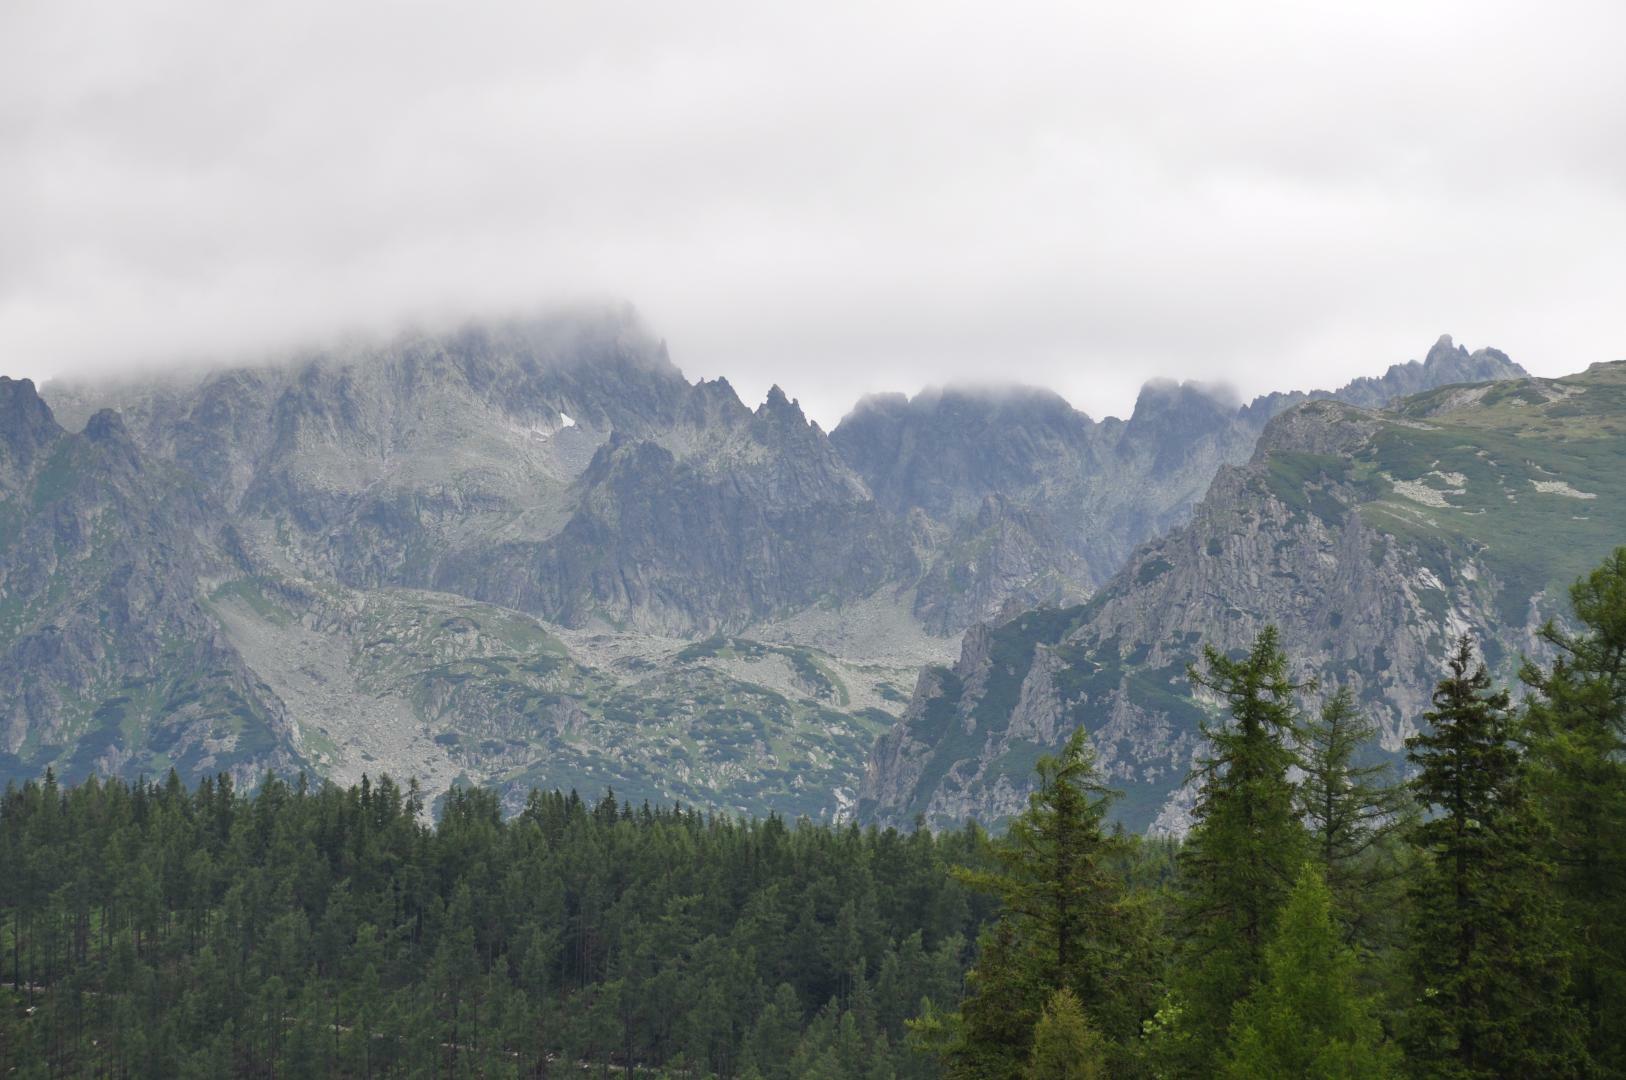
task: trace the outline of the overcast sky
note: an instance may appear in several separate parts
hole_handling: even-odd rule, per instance
[[[1537,373],[1557,374],[1626,355],[1626,3],[1528,3],[1082,2],[985,4],[557,2],[3,0],[0,4],[0,372],[37,377],[275,350],[396,322],[615,298],[633,302],[690,377],[724,374],[752,401],[776,380],[828,426],[863,392],[966,380],[1048,384],[1094,415],[1124,411],[1150,375],[1228,380],[1244,393],[1332,384],[1423,354],[1439,333],[1502,348]]]

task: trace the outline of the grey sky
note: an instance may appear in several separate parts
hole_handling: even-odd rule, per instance
[[[1597,3],[995,3],[440,3],[370,0],[237,4],[200,0],[7,0],[0,4],[0,371],[36,377],[272,350],[411,317],[430,319],[610,297],[633,301],[690,376],[725,374],[750,399],[776,380],[828,425],[862,392],[947,381],[1016,379],[1051,386],[1094,415],[1124,411],[1149,375],[1227,379],[1245,392],[1332,384],[1422,354],[1438,333],[1502,348],[1536,372],[1556,374],[1626,353],[1626,3]]]

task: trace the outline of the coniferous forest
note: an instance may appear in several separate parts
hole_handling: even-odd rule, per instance
[[[1547,663],[1526,662],[1518,687],[1494,686],[1469,639],[1458,640],[1398,769],[1377,754],[1375,729],[1348,688],[1301,682],[1288,647],[1268,628],[1242,653],[1208,649],[1190,677],[1215,708],[1193,786],[1192,830],[1179,842],[1117,830],[1083,730],[1040,765],[1029,809],[995,837],[972,825],[939,834],[716,817],[687,809],[538,792],[511,818],[488,791],[453,790],[430,816],[417,789],[383,778],[346,789],[268,776],[250,793],[221,777],[197,785],[90,780],[67,789],[50,776],[7,791],[0,812],[0,1074],[11,1076],[384,1076],[959,1077],[1620,1077],[1626,1068],[1626,547],[1572,588],[1573,619],[1541,630]]]

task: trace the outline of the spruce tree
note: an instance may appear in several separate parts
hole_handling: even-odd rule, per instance
[[[1539,633],[1557,655],[1548,671],[1527,661],[1520,675],[1533,691],[1527,702],[1531,745],[1531,787],[1551,829],[1557,888],[1562,901],[1573,967],[1573,996],[1588,1021],[1588,1048],[1603,1075],[1626,1076],[1626,933],[1626,811],[1626,579],[1626,548],[1617,549],[1595,572],[1574,585],[1569,593],[1580,633],[1569,633],[1550,621]]]
[[[1179,1029],[1175,1039],[1186,1059],[1175,1067],[1192,1075],[1209,1075],[1223,1053],[1233,1006],[1252,992],[1262,972],[1264,947],[1278,913],[1309,850],[1309,838],[1298,813],[1290,770],[1300,762],[1292,746],[1297,728],[1296,694],[1305,687],[1290,680],[1276,629],[1269,626],[1259,633],[1246,656],[1233,660],[1209,646],[1204,648],[1205,671],[1191,669],[1192,682],[1228,703],[1230,723],[1202,725],[1209,747],[1193,777],[1201,782],[1193,812],[1194,826],[1180,855],[1179,931],[1182,935],[1175,985]]]
[[[1116,854],[1124,842],[1103,832],[1103,820],[1112,795],[1097,781],[1093,754],[1082,727],[1073,733],[1059,757],[1042,757],[1036,765],[1039,781],[1027,811],[1012,822],[1004,841],[993,849],[996,868],[990,871],[962,870],[955,875],[973,888],[997,896],[1033,954],[1040,978],[1053,987],[1074,985],[1086,1001],[1096,996],[1104,977],[1103,948],[1115,919],[1114,908],[1121,898],[1121,886],[1107,865],[1108,856]]]
[[[1333,899],[1335,915],[1346,928],[1350,940],[1373,946],[1383,943],[1387,936],[1381,932],[1401,895],[1404,864],[1396,849],[1397,833],[1410,823],[1413,804],[1408,791],[1398,782],[1389,763],[1365,757],[1375,738],[1376,725],[1361,712],[1349,687],[1342,687],[1324,702],[1318,717],[1303,722],[1301,743],[1302,775],[1299,786],[1299,807]]]
[[[1424,859],[1413,886],[1412,968],[1416,994],[1408,1018],[1408,1056],[1426,1075],[1455,1078],[1581,1075],[1581,1020],[1567,1001],[1567,967],[1555,921],[1551,866],[1542,858],[1543,836],[1532,807],[1507,691],[1494,689],[1484,666],[1476,662],[1471,641],[1461,637],[1449,662],[1449,675],[1436,687],[1425,730],[1407,740],[1408,760],[1419,769],[1412,783],[1417,801],[1429,817],[1412,828],[1412,841]]]
[[[1253,996],[1238,1006],[1232,1025],[1232,1049],[1225,1075],[1233,1080],[1380,1080],[1397,1075],[1398,1053],[1385,1041],[1371,1001],[1360,992],[1356,954],[1344,941],[1332,918],[1332,895],[1319,868],[1307,861],[1280,917],[1276,932],[1265,953],[1265,977]]]
[[[1110,1040],[1131,1041],[1153,997],[1152,974],[1129,960],[1140,953],[1135,940],[1143,923],[1125,905],[1121,880],[1111,868],[1126,842],[1101,827],[1112,794],[1100,785],[1084,730],[1074,732],[1059,756],[1041,758],[1036,767],[1040,781],[1027,810],[1011,823],[1007,836],[993,848],[991,870],[960,869],[955,876],[973,888],[999,897],[1004,912],[1000,924],[986,936],[960,1012],[947,1023],[954,1033],[942,1055],[951,1076],[1019,1076],[1028,1059],[1033,1031],[1045,1002],[1056,989],[1068,988]]]

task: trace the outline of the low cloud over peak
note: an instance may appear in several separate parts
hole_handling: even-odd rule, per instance
[[[1257,3],[1120,8],[1037,2],[994,8],[840,4],[795,9],[715,3],[668,7],[294,2],[248,9],[170,0],[157,9],[102,0],[21,0],[0,14],[0,371],[33,376],[289,348],[355,331],[608,297],[633,299],[690,376],[726,374],[747,401],[783,382],[827,428],[864,392],[998,378],[1052,387],[1092,415],[1126,414],[1147,376],[1229,381],[1245,396],[1280,387],[1334,386],[1407,358],[1443,324],[1500,344],[1539,373],[1558,373],[1623,354],[1618,297],[1626,293],[1626,141],[1626,72],[1613,52],[1626,35],[1626,9],[1605,1],[1537,8],[1393,4],[1339,12]]]

